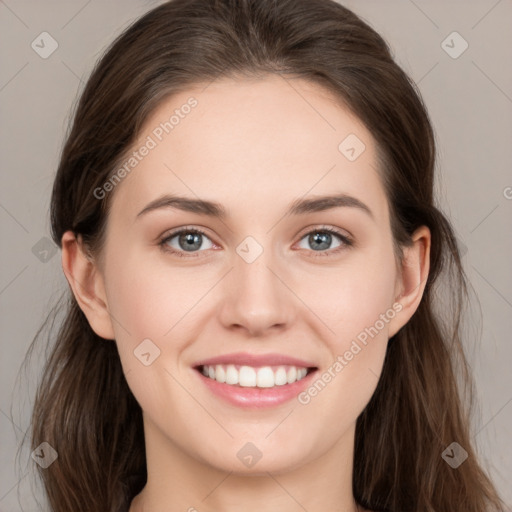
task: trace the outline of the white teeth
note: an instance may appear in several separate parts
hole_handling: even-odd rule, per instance
[[[218,382],[222,383],[226,382],[226,373],[222,365],[217,365],[215,368],[215,377]]]
[[[244,387],[271,388],[275,386],[280,386],[293,383],[302,379],[307,375],[307,368],[291,366],[284,366],[274,367],[268,366],[256,368],[248,366],[237,366],[230,364],[228,365],[202,366],[202,375],[219,382]]]
[[[287,374],[287,381],[289,385],[297,380],[297,369],[293,366],[289,368]]]
[[[274,387],[275,381],[274,373],[270,367],[263,367],[258,370],[257,375],[257,379],[256,381],[257,387],[263,388],[267,388]]]
[[[238,384],[239,380],[239,374],[234,365],[228,365],[226,371],[226,381],[225,381],[227,384],[234,385]]]
[[[254,368],[247,366],[242,366],[239,371],[239,385],[243,387],[255,387],[257,378],[256,377],[256,372]]]
[[[285,368],[283,367],[279,367],[275,373],[274,379],[275,381],[275,385],[283,385],[287,384],[287,373]]]

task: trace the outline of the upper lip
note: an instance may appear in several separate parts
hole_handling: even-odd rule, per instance
[[[220,364],[229,364],[250,366],[254,367],[269,366],[276,366],[283,365],[307,368],[317,368],[314,364],[310,362],[286,355],[274,353],[264,354],[252,354],[237,352],[239,353],[226,354],[199,361],[193,365],[194,367],[205,366],[212,366]]]

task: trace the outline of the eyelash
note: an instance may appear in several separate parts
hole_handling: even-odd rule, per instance
[[[307,236],[316,233],[328,233],[337,236],[343,244],[336,248],[324,251],[309,251],[316,253],[315,257],[327,257],[332,256],[349,247],[353,246],[353,240],[347,236],[332,228],[320,226],[322,227],[313,229],[301,236],[300,241]],[[160,240],[158,244],[164,252],[187,258],[194,257],[198,257],[201,251],[192,252],[186,255],[186,251],[178,251],[168,246],[167,243],[168,242],[175,237],[183,233],[188,233],[199,234],[209,238],[205,232],[197,228],[187,228],[185,227],[171,233]]]

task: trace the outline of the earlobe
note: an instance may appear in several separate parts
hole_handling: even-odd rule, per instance
[[[425,226],[421,226],[412,235],[412,245],[404,248],[404,254],[401,268],[401,272],[397,279],[397,285],[399,292],[395,302],[400,303],[401,310],[400,314],[396,316],[390,324],[389,329],[389,337],[391,337],[408,322],[418,308],[424,293],[426,283],[428,278],[430,266],[430,257],[431,235],[430,230]]]
[[[115,339],[102,276],[92,258],[87,254],[80,238],[77,239],[72,231],[66,231],[62,237],[62,267],[65,275],[79,306],[86,316],[91,327],[98,336],[107,339]]]

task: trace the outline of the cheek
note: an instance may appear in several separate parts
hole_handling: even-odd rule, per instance
[[[161,268],[157,265],[148,264],[143,258],[134,254],[123,261],[111,266],[108,272],[107,291],[110,312],[114,319],[114,329],[121,340],[130,338],[130,343],[140,341],[146,338],[163,341],[165,337],[174,327],[192,308],[199,298],[199,291],[197,286],[193,284],[193,274],[188,280],[186,272],[178,269]]]
[[[387,333],[388,323],[380,321],[381,315],[392,318],[396,277],[394,259],[388,252],[383,251],[373,257],[354,258],[325,274],[325,278],[315,279],[312,284],[307,286],[307,290],[303,287],[308,306],[317,313],[329,329],[332,347],[338,351],[346,349],[346,345],[366,329],[378,322],[378,330],[383,332],[384,338]]]
[[[106,285],[109,308],[116,337],[116,343],[126,379],[131,390],[144,412],[151,418],[159,418],[165,423],[171,424],[172,418],[167,417],[168,412],[163,413],[170,403],[180,404],[181,410],[188,404],[182,397],[183,392],[175,378],[179,378],[176,365],[187,339],[178,335],[188,319],[186,315],[198,298],[194,298],[193,287],[187,291],[187,281],[180,277],[169,275],[169,271],[147,263],[134,252],[123,260],[117,259],[111,253],[111,264],[108,270]]]
[[[324,338],[329,350],[329,360],[324,361],[326,370],[321,382],[312,390],[312,395],[327,407],[331,404],[337,403],[344,406],[339,409],[339,414],[344,415],[351,409],[351,416],[359,414],[373,394],[381,372],[387,348],[390,321],[397,316],[398,305],[394,303],[394,293],[396,276],[393,255],[382,251],[382,256],[372,258],[373,264],[369,264],[370,259],[358,261],[351,266],[332,273],[321,290],[312,291],[311,304],[315,304],[315,311],[329,328]],[[304,402],[308,400],[306,395]]]

